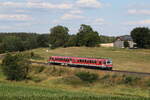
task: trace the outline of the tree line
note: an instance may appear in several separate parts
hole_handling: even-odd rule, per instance
[[[69,30],[67,27],[59,25],[54,27],[50,29],[50,33],[43,34],[31,33],[20,32],[18,33],[12,32],[14,33],[0,33],[0,53],[18,51],[22,51],[36,48],[43,47],[49,47],[53,49],[53,48],[62,47],[78,46],[82,46],[93,47],[98,45],[101,43],[113,42],[115,39],[115,37],[101,36],[98,32],[94,31],[90,25],[86,25],[82,24],[80,27],[79,32],[73,35],[71,35],[69,34]]]
[[[73,34],[69,34],[69,30],[67,27],[59,25],[54,27],[50,29],[50,33],[43,34],[31,33],[26,33],[22,32],[18,33],[0,33],[0,53],[18,51],[22,51],[36,48],[43,47],[49,47],[53,49],[59,47],[67,47],[76,46],[80,47],[81,46],[92,47],[99,46],[100,43],[111,43],[115,41],[116,37],[112,37],[100,35],[97,31],[93,30],[93,28],[89,25],[82,24],[79,29],[77,33],[72,35]],[[138,48],[150,48],[150,29],[145,27],[137,27],[131,31],[131,36],[136,44]]]
[[[49,34],[44,34],[28,33],[0,33],[0,53],[8,52],[17,51],[22,51],[36,48],[41,47],[48,47],[49,41]]]

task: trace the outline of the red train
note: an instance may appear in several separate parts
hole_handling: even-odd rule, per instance
[[[75,57],[71,57],[57,56],[52,56],[50,57],[49,58],[48,63],[51,64],[65,65],[72,66],[79,66],[84,67],[95,68],[99,68],[103,69],[112,70],[113,65],[112,64],[112,60],[111,60],[107,58],[87,58]]]

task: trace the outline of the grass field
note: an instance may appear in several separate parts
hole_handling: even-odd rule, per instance
[[[81,68],[80,69],[57,66],[44,66],[44,68],[41,72],[41,66],[37,65],[33,65],[32,68],[32,72],[30,72],[31,80],[27,80],[18,82],[12,81],[7,81],[1,71],[0,74],[0,100],[29,100],[46,100],[47,98],[51,98],[51,100],[103,100],[148,100],[149,97],[150,99],[150,87],[145,86],[143,85],[142,87],[143,82],[145,85],[145,83],[144,79],[140,79],[140,81],[134,83],[133,85],[119,84],[116,83],[119,77],[120,80],[120,76],[115,74],[115,75],[112,74],[111,76],[107,77],[107,73],[101,72],[103,73],[99,73],[97,70],[93,70]],[[74,73],[80,72],[84,72],[82,71],[87,71],[93,73],[98,73],[100,79],[95,82],[94,83],[90,83],[84,82],[74,76]],[[148,77],[143,77],[141,78],[146,78],[150,80]],[[117,77],[113,80],[112,77]],[[102,80],[101,79],[104,79],[104,81]]]
[[[42,48],[31,50],[35,53],[43,57],[45,62],[46,62],[49,56],[59,55],[60,56],[71,56],[88,57],[102,57],[111,58],[113,61],[115,71],[116,70],[136,71],[139,72],[150,72],[150,50],[140,49],[126,49],[110,48],[106,48],[98,47],[94,48],[80,47],[71,47],[69,48],[60,48],[52,50],[50,50],[47,52],[45,51],[49,49],[47,48]]]
[[[13,84],[4,83],[0,83],[0,99],[3,100],[148,100],[148,98],[143,97],[139,97],[123,96],[117,96],[107,95],[103,95],[101,94],[97,95],[97,93],[90,93],[78,92],[66,91],[59,89],[52,88],[50,89],[45,88],[41,87],[29,86],[24,86],[19,84],[11,83]]]
[[[111,73],[102,71],[80,68],[73,68],[61,66],[43,66],[36,64],[32,64],[31,71],[29,75],[31,79],[27,80],[18,82],[6,80],[0,68],[0,100],[48,100],[46,99],[53,100],[150,100],[150,77],[138,76],[125,76],[121,74]],[[26,51],[26,53],[34,52],[36,56],[33,60],[47,62],[48,57],[54,55],[66,56],[70,56],[91,57],[89,56],[98,57],[104,57],[111,58],[114,63],[114,69],[122,70],[135,71],[146,72],[150,72],[150,68],[149,64],[150,58],[150,50],[130,50],[126,49],[106,48],[92,48],[80,47],[82,48],[74,47],[69,48],[60,48],[52,50],[47,51],[47,48],[42,48]],[[99,75],[99,79],[93,83],[88,83],[83,81],[74,75],[78,72],[87,72],[94,73]],[[128,80],[124,80],[124,76],[126,79]]]

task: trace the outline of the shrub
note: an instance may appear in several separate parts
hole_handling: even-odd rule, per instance
[[[75,75],[81,79],[83,81],[85,81],[91,83],[97,80],[98,78],[98,74],[86,72],[79,72],[75,74]]]
[[[42,76],[33,76],[29,79],[37,83],[41,82],[47,79],[47,77],[40,75]]]
[[[79,77],[71,75],[72,76],[67,76],[62,78],[58,80],[59,84],[61,83],[59,82],[62,82],[66,84],[76,86],[80,85],[80,86],[84,84],[84,83]]]
[[[129,47],[129,42],[128,41],[124,41],[124,46],[125,48]]]
[[[36,66],[35,69],[34,69],[36,74],[41,73],[45,68],[45,66]]]
[[[146,83],[149,88],[150,86],[150,78]]]
[[[105,75],[100,79],[105,80],[106,80],[110,78],[111,76],[108,74]]]
[[[123,83],[132,85],[138,81],[136,80],[140,80],[140,78],[138,77],[132,76],[128,76],[124,75],[122,80],[123,82]]]
[[[11,54],[7,54],[4,58],[2,62],[2,70],[4,74],[7,78],[9,80],[14,80],[19,81],[17,80],[22,80],[26,79],[29,71],[29,63],[27,59],[20,54],[12,55]]]

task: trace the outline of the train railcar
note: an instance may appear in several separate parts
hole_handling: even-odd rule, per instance
[[[49,58],[48,63],[51,64],[65,65],[72,66],[78,66],[85,67],[94,68],[98,68],[112,70],[113,65],[112,64],[112,60],[107,58],[89,58],[75,57],[71,57],[57,56],[52,56],[50,57]]]

